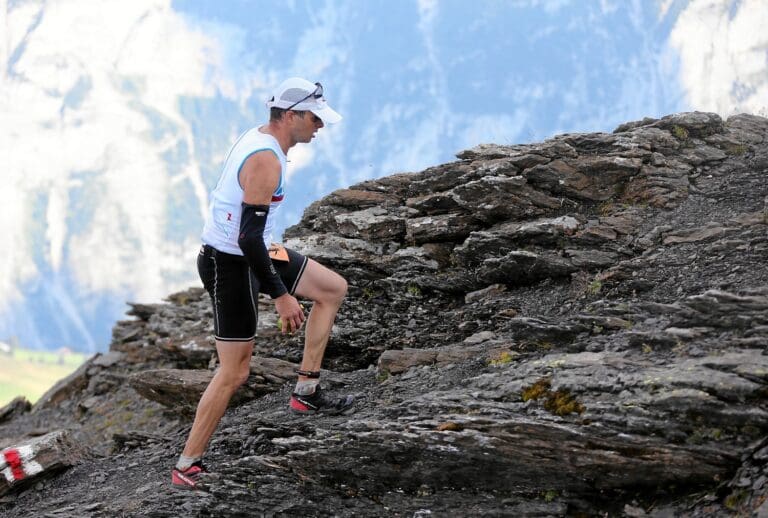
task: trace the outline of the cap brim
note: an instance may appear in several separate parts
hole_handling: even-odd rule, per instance
[[[310,111],[318,117],[325,123],[333,124],[338,122],[342,120],[342,116],[325,103],[322,107],[313,107],[309,109]]]

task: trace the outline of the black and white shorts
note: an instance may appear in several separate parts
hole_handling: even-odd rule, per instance
[[[258,304],[259,282],[250,269],[245,257],[221,252],[208,245],[203,245],[200,250],[197,262],[199,275],[212,300],[213,306],[215,339],[223,341],[248,341],[255,339],[258,317]],[[291,295],[294,293],[308,262],[307,257],[287,248],[289,261],[273,261],[273,265]]]

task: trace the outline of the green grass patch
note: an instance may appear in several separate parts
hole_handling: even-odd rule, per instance
[[[421,290],[418,286],[414,285],[409,285],[407,288],[407,293],[412,296],[416,297],[420,297],[422,295],[422,291]]]
[[[734,156],[740,156],[746,154],[749,148],[746,145],[740,144],[736,145],[730,145],[726,147],[725,152],[726,154]]]
[[[671,132],[678,140],[682,140],[684,141],[689,139],[689,134],[688,130],[684,127],[676,125],[674,125],[671,130]]]
[[[548,490],[544,492],[543,491],[542,495],[545,501],[549,503],[549,502],[553,502],[558,496],[558,492],[555,490]]]
[[[732,511],[736,511],[744,504],[747,499],[749,495],[745,489],[739,489],[734,491],[725,498],[724,503],[726,508]]]
[[[491,358],[488,363],[492,366],[501,366],[506,365],[511,363],[516,355],[514,355],[507,351],[503,351],[495,357]]]
[[[10,354],[0,353],[0,407],[5,405],[18,396],[25,396],[32,404],[43,395],[51,386],[77,369],[89,356],[78,353],[60,354],[56,352],[31,350],[16,348]]]

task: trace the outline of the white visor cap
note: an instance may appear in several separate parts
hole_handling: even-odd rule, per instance
[[[322,96],[322,87],[305,79],[296,77],[292,77],[284,81],[274,90],[273,95],[270,100],[265,103],[268,108],[273,108],[273,107],[298,111],[311,111],[325,123],[338,123],[343,117],[330,107]]]

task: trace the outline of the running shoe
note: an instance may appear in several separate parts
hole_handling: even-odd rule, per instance
[[[175,468],[172,471],[172,484],[175,489],[188,489],[190,490],[201,489],[200,484],[200,480],[204,474],[208,474],[202,463],[197,462],[188,468],[183,470]]]
[[[341,414],[351,409],[354,403],[354,396],[350,395],[338,398],[333,398],[325,395],[320,386],[317,386],[313,394],[307,395],[301,395],[293,392],[290,401],[290,408],[292,412],[300,414],[313,414],[317,413],[336,414]]]

